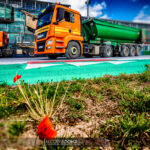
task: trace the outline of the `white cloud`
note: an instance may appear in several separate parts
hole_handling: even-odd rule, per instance
[[[99,18],[105,19],[109,19],[110,17],[109,18],[107,14],[104,14],[104,15]]]
[[[59,3],[60,2],[62,4],[68,4],[68,1],[70,0],[36,0],[39,1],[46,2],[50,2],[55,3],[55,2]]]
[[[150,6],[148,5],[147,5],[143,6],[143,7],[138,14],[134,19],[133,21],[136,22],[149,23],[150,23]]]
[[[87,8],[86,3],[85,5],[86,0],[70,0],[70,2],[71,8],[80,12],[82,16],[87,16]],[[98,4],[96,3],[92,6],[89,7],[90,13],[90,17],[97,17],[103,15],[103,12],[101,12],[107,8],[107,6],[105,2],[103,2]]]

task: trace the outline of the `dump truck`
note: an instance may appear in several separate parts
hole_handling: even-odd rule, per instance
[[[13,54],[13,50],[12,52],[8,46],[9,42],[8,36],[7,38],[7,33],[3,32],[5,31],[0,31],[0,57],[11,57]]]
[[[35,33],[35,54],[38,55],[43,54],[47,54],[50,59],[56,59],[56,57],[64,55],[70,59],[74,59],[78,58],[83,55],[86,57],[96,56],[111,57],[117,55],[124,57],[131,56],[139,56],[141,51],[142,44],[146,41],[145,30],[130,27],[122,25],[110,23],[101,19],[91,18],[87,20],[83,21],[80,13],[70,8],[60,4],[54,3],[56,4],[52,4],[42,11],[38,16],[38,18],[33,18],[33,24],[30,20],[30,25],[34,25]],[[38,22],[35,24],[35,20]]]

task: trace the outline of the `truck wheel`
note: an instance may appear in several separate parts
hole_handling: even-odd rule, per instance
[[[123,57],[125,57],[129,56],[129,48],[127,46],[123,45],[122,48],[120,55]]]
[[[129,53],[130,56],[135,56],[135,52],[136,50],[134,46],[130,46]]]
[[[113,50],[112,46],[108,45],[107,44],[104,48],[103,55],[103,57],[112,57],[113,55]]]
[[[32,50],[28,50],[27,53],[28,57],[34,57],[35,56],[34,51],[34,49],[30,49]]]
[[[141,52],[141,47],[140,46],[136,46],[135,52],[135,56],[140,56]]]
[[[80,47],[78,43],[76,42],[69,42],[68,46],[66,50],[66,53],[65,54],[68,59],[75,59],[79,57],[80,57],[81,53]]]
[[[56,59],[57,57],[57,55],[48,55],[48,58],[51,59]]]

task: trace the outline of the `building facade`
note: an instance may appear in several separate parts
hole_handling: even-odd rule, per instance
[[[23,43],[29,43],[34,41],[34,34],[28,31],[26,26],[25,25],[25,17],[21,10],[24,10],[29,12],[33,14],[34,15],[38,15],[41,11],[52,3],[59,2],[63,4],[69,4],[69,0],[0,0],[0,20],[5,17],[7,20],[11,19],[11,12],[12,8],[14,9],[14,13],[13,15],[14,21],[13,19],[12,23],[8,22],[3,22],[5,23],[0,22],[0,31],[4,31],[8,34],[9,40],[10,45],[16,43],[21,43],[23,35],[24,35]],[[150,51],[150,24],[142,23],[130,22],[126,21],[114,20],[110,20],[106,19],[107,21],[115,23],[133,27],[137,28],[141,28],[146,30],[146,45],[143,50]]]
[[[38,15],[43,9],[50,5],[50,3],[61,2],[62,4],[66,4],[68,3],[67,0],[0,0],[0,18],[3,18],[4,16],[7,18],[11,17],[10,16],[10,10],[13,6],[14,10],[14,21],[11,23],[3,22],[5,23],[0,23],[0,31],[4,31],[8,34],[10,46],[11,44],[20,43],[21,43],[22,39],[23,34],[24,35],[24,39],[23,42],[26,43],[33,42],[34,40],[34,34],[28,31],[26,26],[25,25],[25,17],[22,11],[20,10],[24,10],[29,12],[34,15]],[[6,9],[6,11],[3,10]]]

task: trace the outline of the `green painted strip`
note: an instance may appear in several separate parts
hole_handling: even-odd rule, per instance
[[[106,74],[115,75],[113,76],[123,73],[129,74],[134,73],[140,73],[144,71],[145,69],[145,64],[150,64],[150,60],[128,60],[133,62],[122,61],[120,62],[125,62],[127,63],[117,64],[112,64],[114,63],[118,63],[119,61],[100,62],[96,64],[87,65],[81,66],[77,66],[69,64],[63,62],[55,63],[50,63],[53,64],[61,64],[59,65],[46,67],[42,67],[30,69],[25,69],[27,65],[27,64],[7,65],[0,65],[0,84],[4,83],[5,82],[10,85],[14,85],[13,81],[14,75],[18,74],[22,76],[21,79],[30,84],[34,84],[40,81],[45,82],[56,82],[65,80],[80,79],[85,79],[104,76]]]

